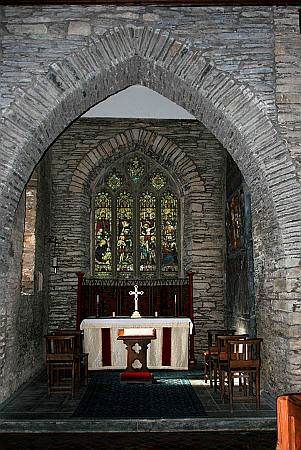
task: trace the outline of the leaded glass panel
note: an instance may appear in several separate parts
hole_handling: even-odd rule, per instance
[[[168,192],[164,194],[161,198],[161,253],[162,255],[161,260],[162,272],[173,272],[178,271],[178,260],[177,237],[177,227],[178,209],[178,205],[177,198],[173,194]]]
[[[125,191],[118,195],[117,200],[117,272],[133,272],[134,268],[134,262],[133,253],[134,249],[133,234],[133,198],[131,194]]]
[[[112,201],[110,195],[106,192],[101,192],[96,195],[95,202],[95,271],[95,275],[108,274],[112,272],[112,250],[111,246],[112,242]]]
[[[115,190],[119,188],[122,184],[122,176],[114,169],[109,175],[107,179],[107,183],[109,187],[113,190]]]
[[[140,240],[139,244],[140,262],[140,272],[156,272],[156,199],[154,195],[149,192],[146,192],[141,195],[140,200]]]
[[[178,236],[178,221],[179,213],[178,198],[173,192],[175,188],[174,182],[157,162],[139,152],[135,152],[112,163],[101,182],[96,188],[98,192],[95,196],[94,231],[95,235],[94,264],[94,275],[101,277],[118,277],[127,278],[143,276],[148,277],[174,276],[179,271]]]
[[[151,178],[151,183],[154,188],[158,190],[165,186],[166,182],[166,178],[164,177],[162,173],[156,173],[158,174],[154,174]]]
[[[129,175],[132,181],[136,182],[135,183],[139,182],[145,171],[144,165],[142,159],[137,156],[135,156],[129,161],[128,170]]]

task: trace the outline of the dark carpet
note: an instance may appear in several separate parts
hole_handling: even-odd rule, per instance
[[[120,371],[116,371],[104,372],[100,371],[93,374],[86,391],[77,408],[72,417],[87,417],[113,419],[139,419],[184,418],[203,417],[207,415],[200,401],[194,391],[187,377],[188,373],[179,371],[154,371],[154,382],[151,384],[131,383],[121,384],[119,380]]]

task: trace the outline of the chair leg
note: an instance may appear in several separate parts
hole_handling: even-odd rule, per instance
[[[256,407],[259,408],[260,408],[260,370],[256,370],[255,376],[256,378]]]
[[[209,355],[209,375],[210,387],[213,387],[214,381],[214,363],[211,357]]]
[[[47,367],[47,373],[48,389],[48,396],[50,399],[51,389],[51,380],[52,382],[51,371],[50,365],[48,362]]]
[[[84,380],[86,387],[88,384],[88,358],[87,354],[84,358]]]
[[[208,374],[209,366],[208,368],[209,363],[209,359],[208,356],[204,355],[204,380],[206,384],[208,380]]]
[[[233,411],[233,383],[232,374],[230,370],[228,373],[228,379],[229,393],[230,409],[232,413]]]
[[[75,364],[76,364],[73,360],[72,367],[72,371],[71,369],[72,377],[72,381],[71,379],[72,385],[72,391],[71,389],[72,394],[72,398],[74,398],[75,388],[76,384],[76,380],[77,374],[76,376]]]
[[[214,386],[215,392],[217,392],[218,378],[220,384],[220,380],[221,374],[218,365],[218,363],[215,359],[213,362],[214,366]]]
[[[220,370],[219,373],[220,374],[219,377],[220,393],[222,402],[224,402],[225,396],[225,381],[226,383],[225,376],[225,372],[222,370]]]

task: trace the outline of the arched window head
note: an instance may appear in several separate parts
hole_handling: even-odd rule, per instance
[[[179,202],[176,185],[167,172],[156,162],[138,152],[134,152],[110,166],[96,187],[94,200],[93,255],[93,264],[94,276],[106,278],[130,278],[151,277],[158,278],[178,275],[180,269],[179,260]]]

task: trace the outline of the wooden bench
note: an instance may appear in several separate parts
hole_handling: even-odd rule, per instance
[[[277,398],[277,450],[301,450],[301,393],[294,394],[282,395]]]

